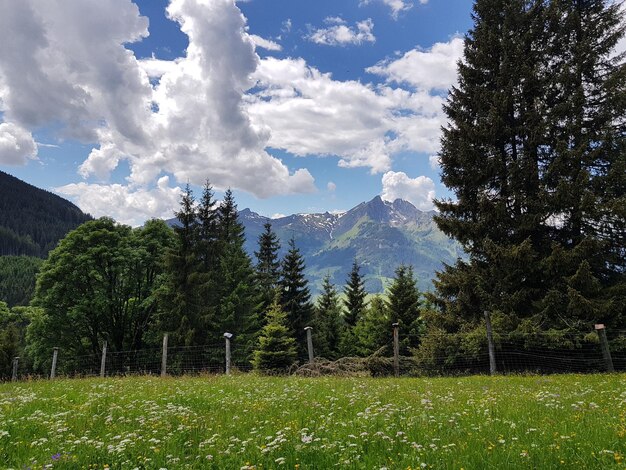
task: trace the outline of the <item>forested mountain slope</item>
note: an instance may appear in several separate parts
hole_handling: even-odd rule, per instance
[[[23,255],[43,257],[70,231],[91,218],[72,203],[56,195],[28,184],[0,170],[0,255]]]

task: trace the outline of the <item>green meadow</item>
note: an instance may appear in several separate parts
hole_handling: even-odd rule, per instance
[[[247,375],[170,378],[144,377],[42,381],[0,384],[0,463],[2,468],[125,469],[271,469],[319,469],[342,468],[365,469],[495,469],[626,468],[626,374],[605,375],[503,376],[496,377],[371,379],[367,378],[269,378]]]

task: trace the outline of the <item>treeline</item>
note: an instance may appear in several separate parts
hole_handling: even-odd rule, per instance
[[[91,218],[73,204],[53,194],[27,184],[12,176],[0,171],[0,255],[22,255],[43,257],[70,231]]]
[[[165,332],[172,347],[218,347],[203,357],[207,367],[223,364],[223,333],[234,334],[233,360],[240,364],[255,363],[260,369],[283,370],[294,362],[307,360],[305,327],[313,326],[316,355],[332,359],[344,356],[367,355],[390,343],[391,323],[399,321],[406,334],[402,342],[403,354],[419,344],[421,299],[411,267],[400,266],[389,292],[389,302],[378,296],[368,302],[359,266],[355,261],[341,301],[336,287],[326,277],[323,293],[314,305],[304,273],[305,263],[294,240],[289,240],[287,254],[279,260],[280,242],[269,223],[259,238],[254,261],[244,250],[244,234],[232,193],[227,191],[221,205],[216,204],[211,187],[207,184],[199,201],[195,201],[192,189],[187,188],[176,216],[178,222],[172,229],[160,220],[149,220],[143,227],[134,229],[105,218],[87,222],[68,234],[42,264],[32,305],[28,308],[5,309],[0,324],[3,355],[0,367],[5,378],[10,372],[10,359],[20,355],[23,366],[39,373],[46,373],[53,347],[62,346],[66,367],[72,366],[72,358],[99,354],[105,340],[111,352],[157,348]]]

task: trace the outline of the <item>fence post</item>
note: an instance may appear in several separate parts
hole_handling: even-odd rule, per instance
[[[307,345],[309,361],[312,364],[314,361],[313,340],[312,342],[312,329],[314,329],[310,326],[308,326],[303,329],[306,331],[307,341]]]
[[[607,338],[605,326],[604,324],[596,324],[595,329],[597,333],[599,338],[603,356],[605,361],[606,367],[608,372],[614,372],[614,368]]]
[[[19,357],[14,357],[13,362],[12,376],[12,380],[13,382],[17,381]]]
[[[226,375],[230,375],[231,365],[231,356],[230,339],[233,335],[227,332],[223,335],[225,339],[225,371]]]
[[[103,344],[101,362],[100,373],[100,377],[103,378],[105,377],[106,360],[107,346],[107,341],[104,341]]]
[[[486,330],[487,334],[488,346],[489,357],[490,367],[490,374],[495,375],[497,371],[496,363],[495,348],[493,337],[492,327],[491,323],[490,314],[488,311],[484,311]]]
[[[56,375],[56,368],[59,348],[54,346],[53,351],[52,365],[51,368],[50,379],[54,379]]]
[[[165,333],[163,338],[162,353],[161,375],[161,377],[165,377],[167,374],[167,357],[168,339],[168,335],[169,334]]]
[[[393,330],[393,346],[394,360],[393,364],[395,377],[399,377],[399,323],[397,322],[392,324]]]

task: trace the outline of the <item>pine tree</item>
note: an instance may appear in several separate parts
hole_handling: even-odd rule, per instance
[[[296,340],[297,344],[298,358],[302,361],[306,360],[308,356],[306,344],[306,333],[303,328],[310,325],[313,318],[313,307],[307,281],[304,275],[305,265],[304,260],[299,250],[295,244],[293,237],[289,242],[289,249],[282,262],[280,283],[281,293],[281,303],[287,315],[287,324],[291,333]]]
[[[264,225],[264,231],[259,237],[258,243],[259,249],[255,254],[257,259],[256,270],[256,281],[261,294],[261,299],[262,311],[266,311],[271,303],[280,279],[280,263],[278,257],[278,253],[280,246],[277,236],[272,230],[271,224],[269,222]]]
[[[618,3],[603,0],[569,1],[476,0],[474,11],[474,26],[465,40],[464,59],[459,65],[459,85],[451,91],[445,110],[450,122],[443,135],[441,155],[442,181],[455,193],[456,199],[435,201],[441,213],[435,219],[442,230],[462,243],[470,258],[446,267],[435,282],[437,294],[429,297],[445,314],[476,325],[483,310],[498,311],[506,316],[514,328],[523,318],[555,328],[588,330],[594,321],[617,325],[625,318],[626,267],[624,242],[626,186],[623,175],[626,169],[624,122],[626,101],[624,57],[612,57],[616,43],[625,35]]]
[[[220,246],[218,279],[217,326],[216,332],[218,336],[225,332],[234,333],[237,348],[233,350],[233,359],[241,361],[250,361],[259,328],[259,297],[254,278],[254,272],[251,260],[244,248],[245,238],[243,225],[238,220],[237,208],[231,191],[227,189],[223,203],[218,210],[219,232],[218,246]]]
[[[422,324],[420,316],[420,293],[417,288],[415,279],[413,273],[413,267],[402,265],[395,270],[395,277],[388,291],[389,304],[389,316],[392,323],[399,323],[400,339],[400,353],[407,356],[410,352],[410,348],[416,348],[419,344],[419,340],[422,330]],[[391,331],[391,324],[389,328]]]
[[[201,299],[199,297],[199,283],[196,275],[200,266],[197,256],[196,248],[198,239],[197,213],[195,207],[195,201],[191,187],[187,185],[181,199],[180,210],[175,213],[178,223],[174,228],[176,243],[174,248],[169,250],[166,256],[166,263],[167,278],[162,290],[162,297],[164,308],[161,313],[160,326],[162,330],[170,332],[173,344],[184,345],[196,345],[203,333],[200,318]]]
[[[390,327],[392,322],[389,316],[388,306],[385,301],[381,296],[377,295],[370,301],[369,306],[359,320],[354,331],[358,341],[357,348],[358,355],[367,356],[373,354],[381,348],[390,346],[392,339],[392,331]],[[389,349],[388,353],[392,351]]]
[[[266,373],[286,373],[290,366],[295,363],[297,356],[295,340],[290,334],[289,329],[286,324],[286,315],[280,304],[280,295],[278,291],[269,309],[266,313],[267,323],[261,331],[258,343],[258,347],[254,352],[253,366],[257,370]]]
[[[313,332],[314,348],[316,356],[323,357],[327,359],[336,359],[339,355],[339,345],[341,334],[345,327],[344,321],[341,316],[341,308],[339,299],[335,287],[330,281],[330,276],[328,275],[323,278],[322,292],[317,301],[314,314],[313,327]]]
[[[367,298],[367,293],[364,288],[364,284],[363,279],[360,273],[360,267],[355,258],[352,267],[344,292],[346,297],[344,302],[345,306],[345,312],[344,319],[349,328],[354,328],[366,309],[367,305],[366,296]]]

